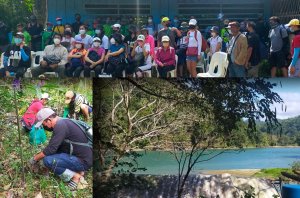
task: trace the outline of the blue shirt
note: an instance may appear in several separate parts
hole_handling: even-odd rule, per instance
[[[121,54],[119,55],[125,56],[125,49],[125,45],[121,44],[117,45],[113,44],[115,45],[111,45],[109,49],[112,53],[115,52],[119,51],[122,47],[124,50],[124,52]]]

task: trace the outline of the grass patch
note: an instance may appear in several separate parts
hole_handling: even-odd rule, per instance
[[[253,177],[263,178],[272,179],[277,179],[281,176],[281,172],[287,172],[292,173],[292,169],[288,168],[273,168],[269,169],[262,169],[258,172],[253,175]]]

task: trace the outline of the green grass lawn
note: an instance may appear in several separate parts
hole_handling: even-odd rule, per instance
[[[292,173],[292,169],[288,168],[273,168],[269,169],[265,169],[259,170],[261,171],[253,175],[253,177],[265,178],[270,179],[277,179],[281,176],[281,172],[287,172]]]
[[[22,166],[19,153],[20,149],[18,141],[18,134],[16,126],[16,123],[6,122],[1,126],[0,133],[0,197],[6,197],[8,193],[13,194],[13,197],[34,197],[40,193],[44,198],[47,197],[82,197],[87,198],[92,197],[92,170],[88,172],[85,178],[89,185],[88,188],[76,191],[72,193],[67,187],[67,183],[65,183],[51,173],[48,177],[37,174],[29,171],[27,163],[30,158],[35,154],[41,151],[47,144],[36,146],[29,145],[28,133],[22,132],[22,144],[24,160],[25,176],[25,185],[22,185]],[[49,141],[52,133],[48,133],[47,137]]]

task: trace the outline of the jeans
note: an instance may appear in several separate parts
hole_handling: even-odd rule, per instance
[[[65,153],[59,153],[61,154],[56,154],[44,157],[43,162],[46,167],[52,171],[57,175],[62,175],[67,169],[75,172],[86,171],[88,168],[80,159],[75,156],[70,155]]]
[[[246,77],[246,70],[244,66],[242,65],[238,65],[234,63],[231,63],[229,66],[229,77],[238,77],[242,78]]]
[[[27,70],[27,68],[26,67],[16,66],[8,66],[6,67],[5,67],[1,69],[0,70],[0,77],[5,77],[6,73],[6,71],[11,72],[17,73],[16,74],[16,78],[18,79],[24,77],[24,75]]]

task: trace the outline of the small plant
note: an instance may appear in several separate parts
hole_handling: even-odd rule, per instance
[[[300,161],[296,161],[292,163],[291,166],[292,170],[296,171],[300,171]]]
[[[245,194],[244,198],[255,198],[256,194],[255,193],[255,188],[251,186],[249,187],[251,188],[246,191],[245,190]]]

